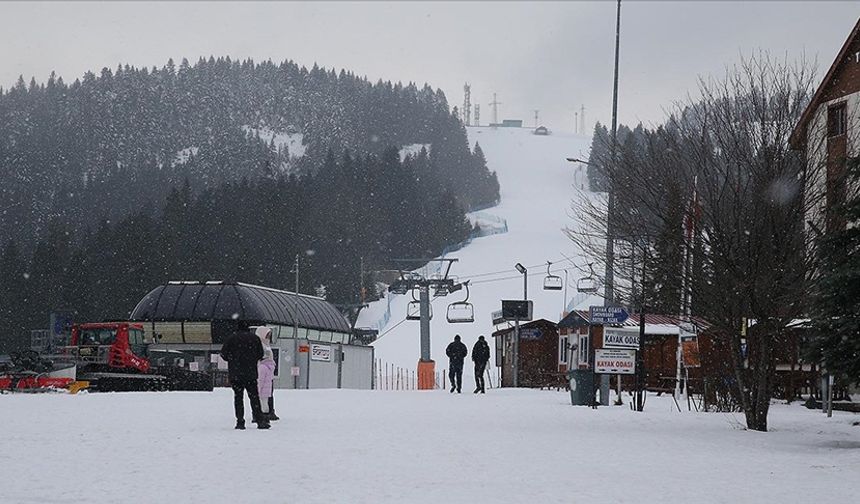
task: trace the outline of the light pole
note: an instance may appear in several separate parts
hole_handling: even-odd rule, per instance
[[[520,334],[519,315],[515,319],[515,329],[514,352],[514,369],[513,384],[515,388],[518,387],[519,379],[519,350]],[[523,300],[527,302],[527,268],[520,263],[516,263],[515,267],[519,273],[523,275],[524,282],[523,287]]]
[[[612,217],[614,206],[614,197],[611,185],[611,176],[609,178],[607,221],[606,262],[604,301],[604,306],[611,306],[614,302],[614,238],[612,227]],[[621,8],[621,0],[617,0],[617,12],[615,46],[614,74],[612,116],[610,163],[611,168],[615,170],[617,139],[617,113],[618,91],[619,61],[620,28]]]

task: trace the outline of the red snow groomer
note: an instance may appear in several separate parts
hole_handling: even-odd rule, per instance
[[[142,324],[130,322],[105,322],[101,323],[85,323],[73,325],[69,345],[57,349],[59,358],[73,362],[77,365],[77,379],[89,382],[90,389],[96,391],[146,391],[169,390],[212,390],[212,384],[209,375],[175,366],[152,366],[150,360],[146,357],[148,345],[144,342],[144,329]]]

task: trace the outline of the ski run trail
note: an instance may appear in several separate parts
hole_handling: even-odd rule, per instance
[[[543,318],[558,323],[565,306],[565,291],[542,290],[549,260],[553,271],[564,280],[564,269],[568,269],[568,304],[580,308],[602,303],[600,299],[576,293],[576,280],[587,272],[586,260],[563,231],[567,227],[573,227],[575,217],[570,209],[573,198],[602,197],[588,192],[585,164],[567,162],[566,157],[587,158],[591,137],[567,134],[534,135],[532,128],[512,128],[468,127],[467,131],[471,146],[478,142],[484,151],[489,169],[496,172],[500,183],[500,202],[497,206],[469,214],[470,219],[499,233],[474,239],[462,249],[448,253],[445,257],[459,259],[451,266],[450,274],[461,280],[470,280],[470,301],[474,307],[475,322],[451,324],[446,321],[447,305],[465,298],[465,290],[432,299],[431,356],[439,373],[447,368],[446,347],[458,333],[470,351],[481,333],[493,349],[491,313],[501,309],[501,299],[523,299],[523,276],[514,268],[518,262],[528,268],[528,298],[534,302],[534,320]],[[378,329],[381,336],[374,344],[376,357],[381,363],[415,371],[420,356],[419,321],[406,320],[407,304],[414,299],[411,294],[399,295],[386,293],[386,298],[373,303],[361,313],[357,326]],[[474,379],[464,372],[464,390],[474,388]],[[416,271],[433,274],[440,263],[431,263],[428,267]],[[493,354],[489,367],[491,374],[497,375]]]

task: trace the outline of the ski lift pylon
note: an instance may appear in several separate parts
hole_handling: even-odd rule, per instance
[[[597,292],[598,288],[598,283],[597,279],[594,274],[592,263],[588,264],[590,272],[589,275],[578,279],[577,284],[577,291],[583,293],[592,293]]]
[[[563,282],[560,276],[555,275],[551,274],[550,269],[552,263],[549,261],[547,261],[547,275],[544,280],[543,289],[546,290],[562,290],[563,286]]]
[[[474,308],[472,304],[468,302],[469,296],[470,295],[469,290],[468,281],[466,281],[461,284],[466,288],[466,297],[463,301],[459,301],[449,304],[447,311],[447,321],[450,323],[474,323]]]

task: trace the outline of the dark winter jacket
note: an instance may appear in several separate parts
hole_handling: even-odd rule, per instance
[[[475,363],[480,364],[485,364],[489,361],[490,355],[490,349],[488,344],[486,340],[478,340],[473,347],[472,354],[472,359]]]
[[[452,365],[458,365],[462,366],[464,360],[468,353],[467,347],[461,342],[458,340],[449,344],[446,350],[446,354],[449,358]]]
[[[223,345],[220,353],[222,358],[228,362],[228,374],[231,382],[251,381],[257,379],[257,373],[258,363],[264,356],[264,350],[260,338],[250,332],[244,331],[240,331],[229,337]]]

